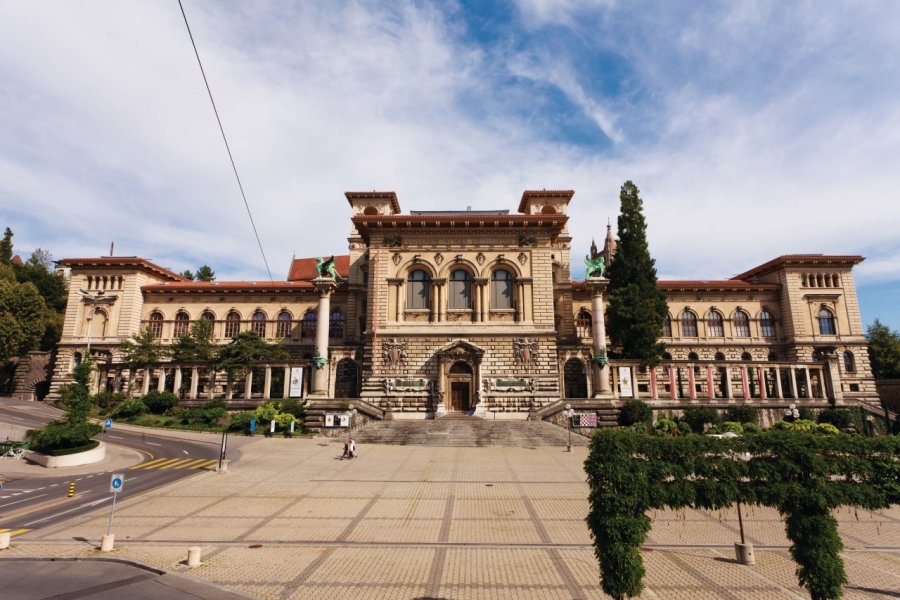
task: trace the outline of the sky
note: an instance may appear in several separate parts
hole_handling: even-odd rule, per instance
[[[784,253],[862,254],[867,259],[854,270],[864,324],[877,319],[900,330],[900,3],[891,0],[862,2],[545,0],[414,2],[403,1],[254,2],[182,0],[274,279],[285,279],[291,258],[347,253],[350,213],[344,191],[395,190],[403,210],[515,209],[524,189],[574,189],[569,221],[575,275],[592,238],[602,241],[608,218],[615,224],[621,183],[632,179],[642,192],[651,251],[662,279],[713,279],[730,277]],[[138,255],[178,271],[209,263],[221,280],[268,279],[176,0],[138,1],[0,1],[0,226],[11,226],[19,253],[42,246],[57,258],[107,255],[114,240],[116,255]]]

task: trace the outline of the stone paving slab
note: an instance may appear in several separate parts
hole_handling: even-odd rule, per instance
[[[599,570],[584,519],[588,511],[587,488],[582,466],[587,450],[540,449],[366,446],[358,459],[339,461],[340,444],[311,440],[257,440],[244,444],[242,459],[225,474],[205,473],[134,498],[120,497],[115,522],[117,548],[112,555],[183,573],[260,598],[325,600],[331,598],[513,598],[605,598],[599,587]],[[743,507],[746,534],[756,545],[757,567],[746,567],[733,562],[733,543],[739,539],[736,511],[655,511],[645,558],[647,589],[641,598],[808,598],[798,585],[778,512],[760,507]],[[844,555],[850,583],[845,589],[845,598],[897,598],[900,594],[900,506],[878,512],[842,510],[835,513],[846,548]],[[105,531],[108,513],[104,510],[18,537],[2,556],[97,556],[95,545]],[[203,565],[190,571],[183,563],[189,545],[203,545]]]

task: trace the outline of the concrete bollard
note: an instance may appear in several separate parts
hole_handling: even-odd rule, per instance
[[[736,560],[741,564],[749,566],[755,565],[754,545],[750,543],[735,543]]]
[[[0,533],[0,550],[8,549],[10,546],[11,535],[10,532]]]
[[[115,534],[108,534],[102,536],[100,552],[110,552],[114,550],[114,544]]]
[[[201,565],[201,556],[202,548],[199,546],[193,546],[188,549],[187,567],[196,567]]]
[[[221,465],[220,467],[217,463],[216,472],[219,473],[227,473],[228,469],[228,463],[231,462],[227,459],[221,461]]]

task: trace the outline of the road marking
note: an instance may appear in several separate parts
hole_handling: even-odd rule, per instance
[[[18,417],[10,415],[9,416],[10,418],[22,421],[26,420],[25,419]]]
[[[146,442],[146,444],[156,446],[162,446],[162,444],[150,442]]]
[[[170,460],[166,458],[158,458],[160,459],[155,459],[148,462],[142,463],[131,467],[131,469],[139,469],[148,468],[156,464]]]
[[[60,484],[52,484],[48,487],[56,487]]]
[[[187,455],[188,453],[189,455],[189,452],[185,450],[183,450],[183,453]]]
[[[40,488],[38,488],[34,491],[40,491],[46,488],[46,486]]]
[[[119,436],[115,436],[111,435],[109,437],[113,439],[123,439],[123,438]]]
[[[19,500],[2,505],[0,505],[0,508],[4,508],[8,506],[12,506],[12,505],[31,500],[42,497],[48,495],[46,494],[43,494],[36,496]]]
[[[78,510],[82,509],[86,507],[94,506],[107,501],[112,497],[108,496],[107,497],[88,503],[82,505],[78,507],[74,508],[34,521],[24,524],[27,526],[43,522],[69,513]]]
[[[13,537],[27,533],[31,529],[16,529],[14,530],[6,528],[0,528],[0,533],[4,533],[9,532],[11,537]]]

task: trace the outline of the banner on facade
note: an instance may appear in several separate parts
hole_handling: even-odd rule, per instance
[[[332,414],[326,414],[325,417],[325,427],[334,427],[334,415]]]
[[[294,398],[298,398],[302,396],[303,386],[303,367],[291,367],[290,372],[290,376],[289,397]]]
[[[633,395],[632,379],[631,374],[631,368],[627,367],[620,367],[618,369],[620,396],[625,397],[632,397]]]
[[[350,425],[350,415],[344,414],[340,415],[339,416],[339,421],[340,427],[349,427]]]
[[[573,427],[597,427],[597,414],[589,414],[581,413],[573,416]]]

